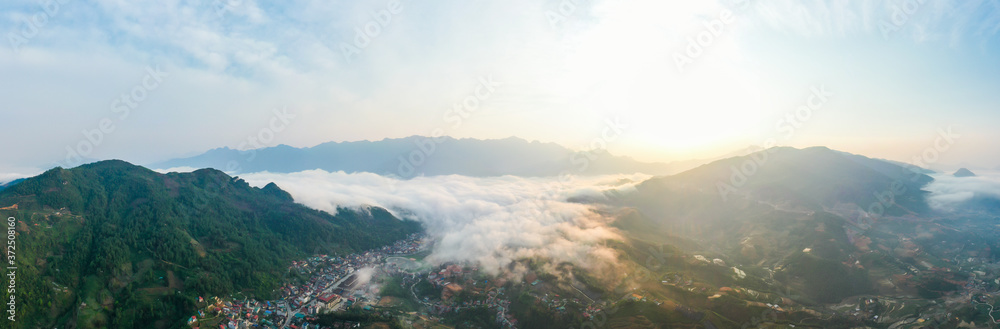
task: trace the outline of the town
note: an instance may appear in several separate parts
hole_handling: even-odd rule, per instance
[[[387,318],[398,318],[411,327],[427,327],[440,323],[447,317],[464,311],[477,310],[489,312],[492,323],[503,328],[515,328],[518,320],[510,313],[510,303],[505,286],[508,280],[501,278],[492,281],[475,266],[464,266],[450,262],[433,267],[409,257],[429,254],[429,239],[421,234],[413,234],[388,246],[375,250],[341,256],[316,255],[303,260],[293,261],[287,272],[306,279],[298,283],[287,282],[278,289],[280,297],[274,300],[259,300],[239,293],[228,296],[198,297],[199,310],[187,320],[188,325],[193,328],[241,329],[246,328],[290,328],[294,329],[355,328],[362,326],[360,321],[337,320],[330,327],[317,324],[320,315],[355,310]],[[400,313],[396,307],[408,301],[415,302],[413,311]],[[384,291],[398,291],[397,296],[382,296]],[[531,279],[538,284],[532,274]]]
[[[317,255],[304,260],[293,261],[288,270],[309,278],[302,284],[285,283],[279,290],[281,298],[262,301],[238,294],[226,297],[217,296],[209,298],[199,297],[199,303],[204,305],[196,314],[189,317],[188,324],[193,328],[220,328],[224,329],[247,328],[322,328],[311,323],[318,314],[334,312],[356,305],[369,310],[372,303],[378,299],[378,294],[369,283],[374,272],[388,257],[411,254],[424,250],[426,237],[420,234],[413,234],[388,246],[379,249],[343,256]],[[357,323],[347,322],[338,327],[348,328],[356,327]]]

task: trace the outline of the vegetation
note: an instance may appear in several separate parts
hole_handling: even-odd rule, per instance
[[[371,312],[365,311],[358,307],[353,307],[344,311],[332,313],[320,314],[315,322],[319,325],[333,327],[338,323],[345,322],[355,322],[367,327],[373,324],[383,324],[385,327],[394,329],[399,328],[403,328],[391,314]]]
[[[455,314],[447,316],[444,322],[457,328],[500,328],[500,326],[495,322],[496,312],[486,308],[467,308],[455,313]]]
[[[280,282],[291,260],[313,253],[341,253],[378,247],[402,238],[420,229],[418,223],[398,220],[382,208],[371,208],[360,211],[341,209],[334,215],[310,209],[293,202],[289,194],[272,184],[260,189],[216,170],[204,169],[189,173],[160,174],[122,161],[104,161],[70,169],[55,168],[0,192],[0,208],[17,204],[17,209],[4,210],[4,217],[13,216],[17,219],[18,315],[27,327],[63,325],[74,320],[79,328],[163,328],[183,325],[183,319],[194,311],[194,301],[201,295],[222,295],[240,291],[267,298]]]

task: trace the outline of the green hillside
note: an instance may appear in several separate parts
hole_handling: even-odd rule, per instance
[[[113,160],[90,164],[71,169],[56,168],[0,191],[0,215],[16,217],[18,321],[22,328],[49,327],[105,328],[163,328],[180,326],[193,309],[197,296],[218,295],[241,291],[249,295],[268,296],[278,284],[291,261],[312,253],[341,253],[378,247],[420,230],[419,223],[399,220],[382,208],[372,208],[361,211],[341,209],[334,215],[311,209],[293,202],[290,195],[273,184],[260,188],[251,187],[244,181],[209,168],[188,173],[161,174],[126,162]]]

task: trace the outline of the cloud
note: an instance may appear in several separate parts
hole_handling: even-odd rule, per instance
[[[798,105],[803,81],[856,87],[877,94],[878,103],[918,102],[921,94],[950,100],[948,90],[931,86],[908,90],[897,82],[926,80],[909,77],[949,72],[962,89],[990,91],[992,79],[968,77],[969,72],[991,72],[995,36],[1000,27],[996,2],[917,1],[863,2],[587,0],[577,1],[403,1],[402,11],[386,19],[388,0],[267,2],[247,0],[177,1],[46,1],[13,0],[0,2],[0,32],[25,38],[23,43],[0,45],[0,95],[5,101],[5,120],[19,123],[0,130],[0,139],[31,141],[8,144],[7,152],[18,156],[0,159],[0,165],[45,166],[65,160],[67,147],[77,147],[104,117],[114,120],[114,129],[102,137],[88,157],[152,163],[221,146],[236,147],[267,125],[272,109],[287,107],[299,116],[292,126],[262,145],[312,146],[324,142],[434,134],[437,128],[454,137],[499,138],[515,136],[583,148],[601,132],[603,121],[619,117],[631,127],[621,139],[608,146],[614,153],[660,161],[713,156],[760,140],[757,130],[770,124],[764,115]],[[491,75],[504,86],[457,126],[444,119],[450,109],[473,91],[478,78]],[[148,67],[159,67],[170,76],[124,119],[119,119],[114,103],[140,83]],[[957,59],[911,47],[913,39],[977,42],[986,47],[980,60]],[[880,24],[891,19],[899,3],[923,3],[892,36],[904,46],[884,50],[863,36],[880,40]],[[895,66],[909,74],[892,82],[889,92],[832,73],[863,71],[878,77],[895,77]],[[803,36],[863,37],[841,45],[820,37],[817,44],[802,43]],[[689,49],[701,55],[681,72],[674,56]],[[727,7],[732,10],[735,24],[709,28]],[[691,40],[720,28],[707,47],[695,47]],[[845,122],[882,122],[865,112],[845,118]],[[836,87],[841,101],[867,98],[849,94],[847,87]],[[379,25],[385,24],[369,37],[359,38],[360,29]],[[870,108],[872,103],[837,104],[838,109]],[[988,108],[993,99],[965,100]],[[358,53],[345,57],[346,46],[360,48]],[[969,68],[951,70],[953,63],[969,63]],[[883,56],[898,65],[881,65]],[[809,56],[808,49],[830,56]],[[57,11],[40,5],[59,4]],[[36,17],[44,18],[44,24],[30,22]],[[961,54],[981,53],[975,48]],[[912,56],[922,62],[905,61]]]
[[[0,132],[0,137],[32,139],[32,145],[12,145],[17,161],[33,166],[63,159],[66,146],[75,146],[103,117],[118,118],[111,110],[114,100],[133,89],[148,65],[159,67],[170,75],[126,120],[119,120],[90,156],[98,159],[118,158],[141,164],[221,146],[235,147],[265,124],[272,108],[288,107],[301,117],[268,145],[312,146],[321,142],[426,135],[439,128],[457,137],[501,138],[513,135],[579,147],[600,134],[604,120],[620,116],[633,125],[637,138],[688,140],[711,135],[691,127],[691,120],[718,125],[718,118],[736,118],[717,131],[738,131],[751,111],[718,111],[749,106],[753,82],[734,66],[735,42],[728,36],[714,43],[717,55],[705,55],[695,84],[677,75],[672,53],[686,46],[686,38],[703,30],[702,17],[718,17],[721,8],[715,3],[677,3],[648,0],[621,2],[602,0],[572,2],[574,6],[563,8],[560,1],[468,2],[402,2],[403,10],[389,19],[379,16],[390,1],[269,3],[223,0],[150,2],[104,1],[93,3],[67,2],[18,51],[7,45],[0,48],[0,86],[19,91],[3,95],[15,121],[25,123]],[[478,78],[490,75],[503,84],[472,118],[463,118],[460,128],[442,117],[473,91]],[[0,4],[9,14],[0,16],[0,30],[17,33],[42,8],[30,0]],[[358,30],[386,20],[378,35],[359,39]],[[680,121],[662,108],[691,109]],[[345,57],[345,46],[359,47],[359,53]],[[557,24],[549,19],[555,12],[563,18]],[[627,147],[626,141],[608,147]]]
[[[568,182],[561,182],[556,178],[525,178],[510,176],[479,178],[453,175],[415,178],[408,180],[400,180],[369,173],[327,172],[320,169],[289,174],[257,173],[241,176],[251,184],[260,187],[272,181],[291,194],[298,203],[335,214],[337,207],[362,207],[371,205],[384,207],[400,217],[416,220],[423,223],[434,243],[433,252],[427,259],[432,262],[476,262],[483,270],[495,274],[506,271],[516,260],[539,257],[551,260],[555,265],[565,261],[595,271],[609,271],[615,261],[616,253],[601,245],[604,240],[620,238],[619,232],[607,225],[611,219],[600,214],[595,205],[566,202],[569,198],[599,195],[598,191],[618,187],[626,187],[647,177],[640,175],[621,175],[575,178]]]
[[[32,177],[41,174],[43,171],[37,168],[17,167],[13,167],[9,168],[0,167],[0,184],[4,184],[12,181],[18,179]]]
[[[361,287],[370,283],[372,279],[375,275],[376,271],[374,267],[366,267],[359,269],[356,273],[356,278],[351,288],[357,287]]]
[[[734,11],[741,10],[748,13],[747,17],[752,25],[760,26],[804,36],[835,36],[839,37],[854,36],[861,34],[882,35],[886,33],[908,38],[919,43],[934,39],[945,40],[954,45],[969,40],[989,39],[995,36],[1000,26],[994,22],[1000,13],[1000,5],[987,1],[881,1],[805,2],[781,0],[777,1],[734,1]]]
[[[950,174],[934,175],[934,181],[924,188],[931,193],[927,199],[930,206],[936,209],[947,210],[951,210],[962,203],[978,196],[986,196],[1000,199],[1000,172],[991,172],[977,171],[975,177],[955,177]]]
[[[197,168],[188,166],[180,166],[178,167],[174,167],[163,169],[151,169],[159,173],[164,174],[173,172],[182,173],[186,173],[195,171],[201,168]]]

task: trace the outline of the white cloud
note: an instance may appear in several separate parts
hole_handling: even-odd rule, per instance
[[[883,38],[887,30],[889,37],[906,38],[919,43],[933,39],[943,40],[955,46],[966,38],[975,39],[995,37],[999,25],[982,23],[995,22],[1000,13],[1000,5],[993,1],[919,1],[915,0],[897,1],[871,1],[805,2],[789,0],[765,1],[747,1],[734,1],[745,4],[747,16],[754,25],[805,36],[828,36],[843,37],[867,34]],[[742,6],[732,5],[736,9]]]
[[[201,168],[190,167],[188,166],[182,166],[178,167],[174,167],[163,169],[151,169],[159,173],[164,174],[173,172],[182,173],[186,173],[195,171]]]
[[[992,197],[1000,199],[1000,172],[976,171],[977,176],[971,177],[955,177],[950,174],[942,174],[932,176],[935,180],[924,188],[931,193],[927,199],[930,206],[936,209],[950,210],[964,202],[969,200],[976,196],[983,196]]]
[[[16,179],[31,177],[41,174],[43,170],[38,168],[24,167],[4,167],[0,166],[0,184],[7,183]]]
[[[257,173],[240,176],[252,185],[262,186],[272,181],[291,194],[299,204],[333,213],[339,207],[361,207],[369,205],[384,207],[398,216],[421,221],[435,242],[433,253],[427,260],[438,262],[454,261],[479,263],[485,271],[500,273],[514,261],[522,258],[543,257],[558,263],[563,261],[597,270],[613,265],[615,253],[600,245],[603,240],[620,238],[618,231],[607,225],[610,219],[597,213],[593,205],[566,202],[573,196],[595,196],[597,191],[617,187],[621,178],[636,182],[648,177],[639,175],[586,177],[564,183],[555,178],[523,178],[510,176],[481,178],[451,175],[398,180],[369,173],[350,174],[313,170],[289,174]]]
[[[747,1],[752,7],[740,10],[735,0],[683,2],[646,0],[512,1],[458,1],[424,2],[402,0],[403,8],[351,61],[345,60],[341,46],[353,44],[358,29],[375,20],[373,13],[385,9],[389,0],[260,2],[245,0],[171,1],[66,2],[18,52],[8,45],[0,48],[0,92],[11,120],[19,124],[0,131],[0,138],[33,141],[9,145],[17,157],[0,160],[9,164],[39,166],[64,158],[64,148],[79,141],[83,129],[93,129],[98,119],[109,115],[110,102],[128,92],[141,78],[146,66],[160,66],[172,75],[91,156],[95,158],[120,158],[139,163],[149,163],[222,146],[235,147],[262,124],[271,108],[287,106],[302,114],[295,127],[277,136],[273,144],[309,146],[324,142],[410,136],[452,126],[441,115],[470,93],[478,77],[491,75],[504,84],[477,113],[446,133],[456,137],[501,138],[512,136],[555,142],[578,149],[600,134],[603,120],[619,116],[631,126],[627,134],[608,147],[613,153],[660,161],[710,156],[761,141],[755,130],[762,111],[782,108],[767,105],[798,97],[807,80],[827,78],[808,64],[785,61],[765,50],[781,37],[877,35],[879,22],[890,18],[896,2],[837,2]],[[954,39],[991,41],[999,28],[997,6],[979,2],[926,2],[898,32],[899,40]],[[685,48],[725,6],[733,9],[736,22],[726,28],[683,74],[678,72],[673,55]],[[0,31],[18,33],[27,19],[44,10],[33,0],[0,3]],[[790,89],[766,80],[772,58],[796,76]],[[865,41],[846,45],[835,57],[851,57],[872,46]],[[564,3],[573,3],[562,23],[551,25],[547,13],[561,11]],[[910,92],[878,97],[881,104],[912,98]],[[843,107],[866,108],[855,103]]]

